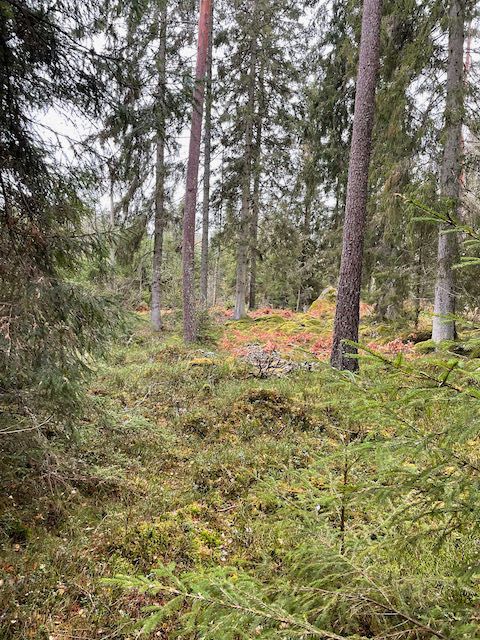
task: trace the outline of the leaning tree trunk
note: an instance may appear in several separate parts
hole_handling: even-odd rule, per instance
[[[247,272],[248,256],[248,228],[250,209],[250,189],[252,154],[252,145],[255,91],[256,59],[257,53],[255,36],[251,41],[250,64],[248,83],[248,97],[247,110],[245,114],[245,145],[243,161],[243,171],[242,198],[238,236],[236,280],[236,291],[234,315],[234,319],[238,320],[246,315]]]
[[[345,340],[357,342],[358,338],[360,295],[368,184],[368,178],[375,107],[375,94],[379,62],[380,46],[381,0],[364,0],[363,5],[362,25],[351,148],[350,153],[342,252],[334,327],[331,363],[333,367],[354,371],[358,369],[358,361],[349,355],[356,352],[355,348],[344,343]]]
[[[194,95],[186,181],[186,191],[183,224],[182,258],[183,264],[183,311],[184,337],[187,342],[193,342],[196,338],[195,301],[194,268],[195,218],[197,194],[203,107],[206,69],[209,35],[209,26],[213,3],[212,0],[201,0],[199,16],[197,54]]]
[[[154,234],[154,244],[152,268],[151,313],[151,321],[154,329],[159,332],[162,328],[161,309],[161,285],[163,242],[165,219],[165,101],[166,79],[166,48],[167,26],[167,10],[165,2],[165,6],[161,13],[160,20],[160,43],[157,63],[158,77],[156,147],[155,207]]]
[[[445,110],[445,142],[441,172],[441,195],[448,208],[447,215],[454,219],[459,209],[460,181],[462,166],[462,146],[461,142],[463,111],[464,107],[463,58],[465,19],[465,0],[451,0],[449,14],[449,44],[447,74],[447,90]],[[453,266],[456,260],[458,248],[457,238],[454,233],[446,233],[446,228],[442,227],[439,231],[437,261],[437,273],[435,287],[434,312],[432,331],[432,339],[436,342],[455,339],[456,335],[454,316],[455,311],[455,280]]]
[[[204,150],[204,166],[203,189],[202,218],[202,233],[201,256],[200,279],[200,288],[202,303],[207,307],[208,289],[209,245],[209,211],[210,189],[210,170],[211,148],[211,122],[212,100],[212,45],[213,13],[213,4],[211,10],[209,26],[209,34],[207,60],[206,82],[205,117]]]

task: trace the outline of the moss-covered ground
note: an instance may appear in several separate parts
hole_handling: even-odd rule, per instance
[[[328,527],[354,527],[372,516],[353,510],[345,524],[344,498],[337,486],[342,480],[341,461],[322,476],[316,461],[342,448],[352,423],[339,408],[346,398],[335,397],[336,377],[322,361],[327,355],[332,318],[330,310],[303,314],[265,312],[236,324],[225,317],[213,330],[215,342],[186,348],[177,332],[168,330],[160,337],[151,333],[146,316],[138,318],[133,329],[96,368],[82,422],[68,442],[52,436],[49,454],[29,451],[27,437],[16,461],[2,459],[0,595],[0,640],[78,640],[135,638],[130,621],[139,617],[142,606],[149,603],[147,596],[105,588],[99,579],[119,573],[144,573],[160,563],[175,562],[179,570],[226,565],[253,572],[260,578],[271,572],[296,542],[293,513],[299,506],[321,499]],[[291,356],[321,362],[315,370],[293,372],[282,378],[257,379],[242,358],[242,348],[255,341]],[[385,350],[414,352],[408,340],[394,342],[396,335],[367,321],[362,329],[365,340],[387,346]],[[173,637],[172,621],[155,633],[162,638]],[[360,429],[368,431],[370,423],[363,417]],[[319,495],[311,496],[312,477]]]

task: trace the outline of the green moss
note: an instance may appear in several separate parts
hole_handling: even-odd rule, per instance
[[[147,572],[159,564],[171,562],[196,574],[206,567],[234,566],[236,571],[245,568],[267,583],[292,567],[290,555],[302,542],[316,552],[315,562],[339,542],[341,500],[347,499],[346,537],[352,560],[361,564],[367,556],[357,555],[358,540],[366,541],[371,530],[383,537],[386,511],[370,498],[376,466],[389,464],[381,449],[375,457],[374,442],[387,442],[393,429],[390,422],[379,431],[383,405],[392,401],[420,429],[432,434],[447,413],[467,427],[476,421],[459,403],[425,404],[423,399],[410,408],[403,406],[404,393],[388,387],[388,372],[374,361],[365,361],[356,382],[368,393],[358,394],[357,387],[325,365],[317,371],[296,373],[285,379],[261,381],[248,376],[243,364],[220,353],[208,357],[211,362],[190,366],[191,360],[208,356],[183,344],[180,336],[157,337],[142,325],[142,335],[119,349],[101,365],[92,388],[91,406],[84,416],[75,452],[76,465],[50,459],[36,463],[59,482],[54,499],[34,500],[30,513],[21,512],[26,483],[32,472],[19,463],[3,496],[14,495],[14,500],[0,498],[6,553],[2,560],[4,587],[0,602],[6,619],[25,620],[24,626],[9,629],[9,640],[33,639],[43,624],[49,635],[95,637],[100,629],[105,636],[128,633],[117,628],[120,609],[137,620],[148,603],[140,593],[112,594],[99,587],[99,577]],[[321,335],[327,331],[332,316],[319,319],[303,313],[288,319],[278,316],[227,324],[225,331],[238,327],[277,331],[290,335],[307,332]],[[373,563],[378,562],[380,582],[389,570],[415,583],[418,557],[394,547],[384,558],[376,548],[367,551]],[[472,357],[480,352],[480,340],[473,333],[467,340],[448,346]],[[348,483],[343,486],[344,444],[349,438],[353,445]],[[427,540],[421,550],[422,572],[428,576],[433,551]],[[382,333],[381,341],[392,339],[391,327],[367,324],[363,328]],[[465,539],[460,531],[460,544],[450,549],[452,563],[461,561]],[[308,584],[310,564],[300,561],[303,573],[299,585]],[[435,370],[435,358],[421,360],[421,367]],[[421,592],[438,594],[438,589],[424,582]],[[379,379],[386,385],[376,397],[375,384]],[[62,450],[55,449],[55,456],[62,460]],[[464,363],[474,371],[477,363]]]
[[[182,564],[189,564],[196,553],[196,547],[190,534],[188,525],[183,525],[175,519],[167,519],[140,523],[131,528],[125,535],[121,542],[112,546],[113,551],[136,566],[145,570],[159,562],[178,562]]]
[[[201,408],[186,415],[180,422],[182,429],[185,433],[195,434],[201,437],[206,437],[211,430],[214,422],[214,418],[211,412],[202,408]]]
[[[210,548],[217,548],[221,546],[222,540],[219,534],[211,530],[207,529],[204,529],[199,532],[197,537],[201,542],[203,544]]]
[[[420,354],[427,354],[435,351],[436,349],[436,344],[432,339],[421,342],[418,342],[415,346],[415,351]]]
[[[420,354],[427,354],[435,351],[442,352],[446,352],[468,357],[472,358],[476,358],[480,357],[480,339],[476,338],[465,341],[461,341],[445,340],[439,343],[435,343],[432,339],[421,342],[418,342],[415,346],[415,351]]]
[[[204,508],[196,502],[183,508],[151,521],[140,522],[126,531],[121,541],[111,546],[117,565],[126,562],[138,568],[145,570],[162,563],[174,562],[182,566],[192,566],[199,562],[208,561],[216,557],[222,544],[221,533],[207,526],[200,518],[207,515]]]

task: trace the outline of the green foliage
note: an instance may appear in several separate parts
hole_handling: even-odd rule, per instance
[[[119,316],[112,303],[77,283],[75,273],[85,260],[105,253],[105,243],[91,227],[91,213],[82,198],[86,190],[94,187],[91,173],[78,166],[64,166],[55,157],[53,148],[40,133],[37,115],[53,107],[73,109],[76,113],[95,112],[99,106],[101,86],[94,72],[91,53],[73,44],[70,35],[58,26],[66,12],[80,34],[93,21],[98,7],[90,3],[58,3],[54,18],[48,19],[49,9],[43,2],[32,8],[26,2],[0,4],[1,27],[0,32],[1,63],[0,83],[2,151],[0,210],[0,363],[2,415],[0,431],[9,448],[15,449],[16,435],[28,432],[31,440],[40,439],[63,426],[75,417],[82,394],[82,382],[89,370],[92,356],[100,350]]]

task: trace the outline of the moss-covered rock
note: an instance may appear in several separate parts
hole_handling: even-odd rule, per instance
[[[324,289],[319,296],[310,306],[308,310],[309,314],[315,317],[322,317],[327,315],[331,315],[336,303],[337,292],[335,288],[330,286]]]
[[[303,406],[298,404],[292,399],[274,390],[268,389],[252,389],[244,394],[233,404],[228,417],[230,424],[238,425],[238,434],[244,438],[248,439],[255,435],[272,433],[277,434],[283,433],[285,429],[292,428],[302,430],[308,430],[314,428],[313,420]]]
[[[189,367],[208,367],[214,365],[215,363],[213,359],[208,357],[199,357],[191,359],[188,363]]]
[[[451,340],[445,340],[437,343],[431,339],[419,342],[415,346],[415,351],[420,354],[427,354],[435,351],[473,357],[479,357],[476,355],[470,355],[473,353],[480,353],[480,341],[475,341],[471,344],[467,342],[463,342]]]
[[[436,349],[436,344],[432,339],[428,339],[430,340],[427,340],[416,343],[415,348],[416,353],[423,354],[427,354],[435,351]]]
[[[337,289],[334,287],[330,285],[323,289],[318,298],[318,300],[326,300],[327,302],[336,303],[337,293]]]
[[[426,342],[431,340],[431,335],[432,335],[430,330],[418,330],[420,331],[415,331],[408,334],[403,338],[403,342],[411,342],[415,344]]]

